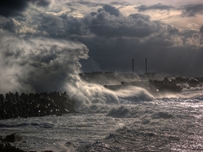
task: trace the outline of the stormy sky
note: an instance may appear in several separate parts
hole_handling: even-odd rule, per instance
[[[131,59],[135,58],[135,73],[144,73],[144,59],[148,57],[148,68],[149,72],[155,72],[165,74],[170,74],[188,76],[203,76],[203,7],[203,0],[197,0],[131,0],[118,1],[108,0],[101,1],[97,0],[14,0],[8,0],[6,1],[0,1],[0,65],[1,69],[0,80],[1,86],[0,91],[4,89],[8,90],[17,85],[18,89],[27,88],[31,88],[35,91],[50,90],[51,87],[59,88],[63,87],[63,81],[74,79],[74,75],[82,71],[86,72],[91,71],[105,71],[114,70],[118,72],[125,73],[131,72]],[[50,85],[49,81],[54,82]]]

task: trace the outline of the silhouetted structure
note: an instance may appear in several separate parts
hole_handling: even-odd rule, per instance
[[[134,75],[134,57],[132,60],[132,72]]]
[[[147,75],[148,70],[147,72],[148,68],[147,70],[148,67],[147,58],[145,58],[145,72]]]

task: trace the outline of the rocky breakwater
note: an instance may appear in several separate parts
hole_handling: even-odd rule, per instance
[[[148,88],[150,92],[154,93],[152,94],[161,93],[169,93],[167,92],[176,93],[180,93],[184,87],[195,87],[203,85],[202,84],[202,82],[198,81],[200,80],[194,78],[178,77],[171,79],[170,79],[167,77],[166,77],[162,80],[150,80],[149,78],[149,88]]]
[[[20,96],[17,91],[15,94],[8,92],[10,93],[4,94],[6,95],[0,94],[0,119],[6,119],[23,117],[24,118],[30,117],[34,117],[50,115],[60,115],[72,112],[75,112],[74,107],[74,102],[70,100],[66,92],[62,93],[60,92],[56,92],[46,93],[48,92],[40,93],[32,93],[28,94],[22,93]]]

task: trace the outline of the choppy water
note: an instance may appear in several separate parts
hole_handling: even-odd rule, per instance
[[[35,118],[2,120],[0,122],[0,135],[4,136],[13,133],[18,133],[23,137],[23,141],[15,143],[16,146],[27,151],[36,150],[36,151],[49,150],[62,152],[69,151],[120,151],[178,151],[203,151],[203,97],[202,88],[192,88],[194,89],[184,90],[182,94],[178,96],[172,95],[159,98],[155,98],[151,101],[145,101],[146,98],[142,98],[142,101],[131,98],[122,98],[119,104],[94,104],[87,109],[80,113],[63,115],[64,116],[51,116]]]

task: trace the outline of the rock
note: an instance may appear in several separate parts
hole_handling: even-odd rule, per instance
[[[10,135],[7,135],[4,139],[3,137],[2,142],[17,142],[22,140],[22,137],[19,136],[19,134],[14,133]]]
[[[71,152],[74,151],[76,151],[76,148],[74,144],[70,142],[67,142],[67,144],[66,142],[64,146],[66,146],[69,152],[70,150]]]
[[[168,119],[173,118],[173,115],[166,112],[159,112],[155,114],[154,113],[153,118],[157,119],[155,118],[159,118]]]
[[[189,78],[183,77],[176,77],[174,81],[176,81],[176,83],[187,83],[189,80]]]
[[[64,146],[68,147],[72,146],[75,147],[75,145],[73,143],[69,142],[68,142],[64,144],[66,145]]]
[[[193,78],[191,78],[188,82],[188,85],[189,83],[190,87],[194,87],[198,86],[199,82],[197,79]]]
[[[9,143],[0,143],[0,151],[3,152],[23,152],[25,151],[18,149],[20,148],[17,148]]]
[[[150,80],[149,78],[149,85],[151,89],[158,90],[160,92],[169,92],[178,93],[182,91],[182,88],[179,86],[173,81],[169,81],[168,78],[164,78],[164,79],[163,81],[155,80]]]
[[[50,115],[60,115],[72,112],[72,113],[76,112],[74,109],[74,101],[70,100],[69,96],[68,96],[65,91],[64,93],[58,92],[53,92],[49,93],[45,92],[41,93],[37,93],[33,94],[34,93],[27,94],[23,93],[22,92],[20,96],[17,91],[15,94],[8,92],[4,98],[4,95],[0,94],[0,119],[4,119],[17,118],[22,117],[22,118],[43,116]]]

